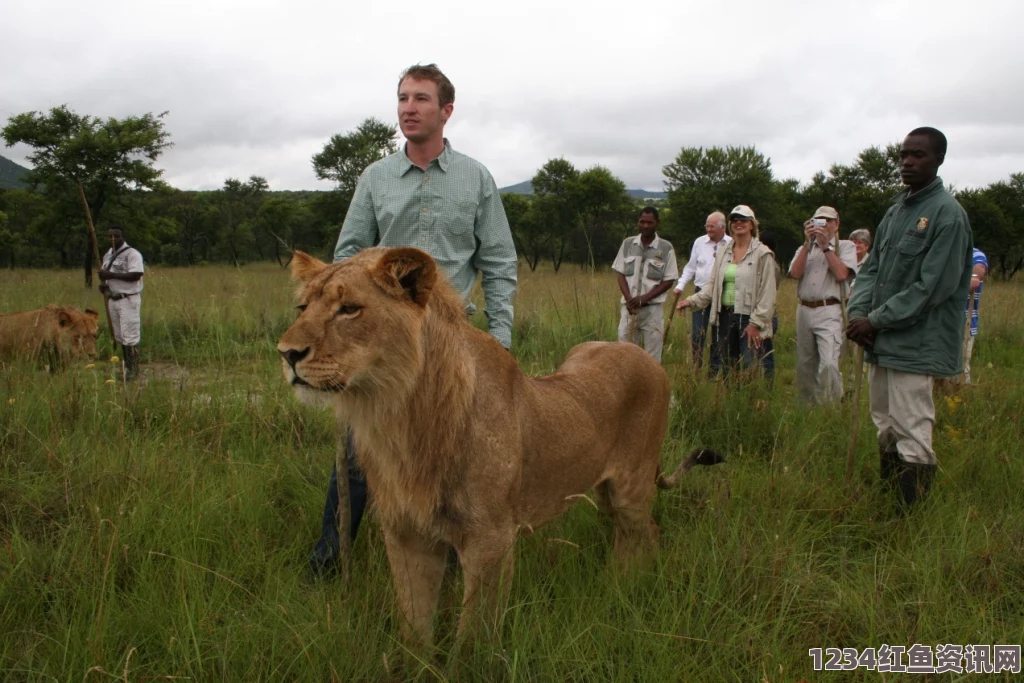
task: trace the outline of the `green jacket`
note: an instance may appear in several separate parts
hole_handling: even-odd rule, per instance
[[[965,325],[964,305],[969,289],[973,244],[973,237],[966,212],[944,187],[941,178],[937,179],[913,196],[907,191],[899,195],[880,223],[868,258],[858,275],[849,306],[850,320],[866,316],[878,331],[873,347],[865,349],[868,362],[899,371],[941,377],[953,376],[961,371],[963,341]]]

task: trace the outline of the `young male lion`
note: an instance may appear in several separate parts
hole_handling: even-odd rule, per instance
[[[301,282],[298,318],[278,342],[286,378],[302,400],[329,403],[350,425],[383,530],[407,644],[424,647],[432,642],[432,622],[449,548],[454,546],[465,575],[464,609],[458,627],[459,636],[481,623],[495,629],[512,573],[512,546],[521,530],[535,530],[569,508],[577,496],[592,489],[615,523],[614,553],[624,557],[652,544],[658,534],[651,513],[668,413],[669,383],[663,368],[637,345],[588,342],[575,347],[555,374],[537,379],[525,377],[514,359],[494,338],[470,325],[464,307],[428,254],[415,248],[369,248],[339,264],[328,265],[297,251],[292,262],[292,275]],[[694,454],[679,469],[718,461],[716,454]],[[673,477],[660,479],[663,486],[673,485]]]

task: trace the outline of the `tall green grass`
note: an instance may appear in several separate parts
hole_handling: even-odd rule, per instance
[[[287,274],[273,265],[153,271],[147,275],[143,307],[143,383],[121,387],[106,339],[101,360],[50,375],[23,361],[3,365],[0,383],[0,679],[17,681],[196,680],[376,680],[389,677],[524,681],[669,680],[793,681],[814,676],[808,648],[1024,642],[1024,449],[1022,445],[1024,301],[1020,285],[987,283],[974,362],[975,387],[937,402],[936,448],[942,469],[931,497],[908,519],[898,519],[877,482],[877,453],[864,399],[854,487],[842,487],[851,406],[806,410],[797,406],[793,384],[793,290],[787,282],[781,293],[777,385],[756,382],[728,389],[692,374],[686,361],[688,321],[677,318],[665,360],[675,394],[663,464],[669,468],[696,444],[725,451],[729,463],[691,472],[678,490],[659,493],[655,511],[662,530],[660,549],[652,566],[624,574],[609,567],[609,527],[586,503],[517,547],[517,567],[501,643],[453,658],[449,653],[461,593],[457,576],[447,581],[438,618],[439,656],[420,668],[402,669],[390,579],[379,530],[369,523],[356,544],[353,584],[303,584],[306,555],[316,537],[335,440],[329,414],[297,403],[282,380],[273,344],[295,314]],[[550,372],[580,340],[614,338],[618,313],[616,286],[609,273],[522,272],[513,349],[527,373]],[[98,306],[73,273],[0,272],[0,311],[26,310],[51,302]],[[861,670],[832,677],[873,680],[883,675]]]

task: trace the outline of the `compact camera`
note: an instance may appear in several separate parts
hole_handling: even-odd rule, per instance
[[[826,219],[822,218],[813,218],[812,220],[813,226],[821,228],[826,226]]]

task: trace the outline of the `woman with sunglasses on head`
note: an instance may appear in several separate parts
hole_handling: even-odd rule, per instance
[[[758,240],[758,223],[752,210],[747,205],[738,205],[729,213],[729,231],[734,240],[718,250],[709,285],[697,293],[679,302],[677,309],[681,311],[689,306],[699,310],[711,306],[709,324],[712,328],[712,343],[716,345],[726,372],[730,365],[745,368],[757,367],[763,341],[772,337],[772,318],[775,308],[776,286],[775,258],[771,250]]]

